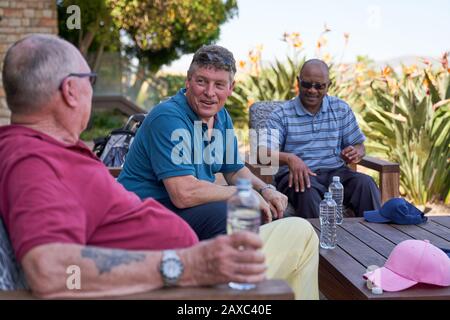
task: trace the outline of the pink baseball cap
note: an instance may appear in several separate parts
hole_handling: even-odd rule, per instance
[[[450,286],[450,259],[443,251],[434,245],[430,244],[428,240],[405,240],[394,247],[384,266],[364,274],[364,278],[370,280],[375,286],[380,287],[385,291],[390,291],[392,292],[404,290],[418,283],[424,283],[442,286]]]

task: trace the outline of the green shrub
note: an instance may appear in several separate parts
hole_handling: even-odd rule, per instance
[[[419,76],[413,77],[407,74],[396,85],[394,81],[387,81],[384,87],[374,82],[372,86],[373,97],[365,97],[367,107],[363,122],[363,126],[368,137],[368,145],[370,149],[400,164],[400,176],[401,192],[405,194],[415,203],[419,205],[438,200],[450,201],[450,170],[449,166],[450,152],[450,90],[449,75],[435,74],[428,74],[426,70]],[[397,87],[393,90],[393,85]]]
[[[126,123],[127,117],[118,111],[98,111],[94,110],[91,115],[88,127],[81,135],[81,140],[87,141],[91,141],[96,138],[108,135],[113,129],[120,128]]]

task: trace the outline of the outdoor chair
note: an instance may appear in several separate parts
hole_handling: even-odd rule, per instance
[[[267,280],[258,284],[256,289],[247,291],[239,291],[231,289],[225,284],[216,286],[202,287],[172,288],[165,288],[157,290],[121,296],[107,297],[102,297],[109,299],[127,299],[150,300],[290,300],[295,297],[290,287],[283,280]],[[14,254],[8,235],[0,217],[0,300],[9,299],[19,300],[24,299],[37,299],[31,293],[28,287],[23,271],[17,263]]]
[[[350,165],[355,170],[360,166],[375,170],[379,173],[379,186],[381,193],[382,204],[391,198],[399,196],[399,164],[367,156],[366,155],[358,165]],[[266,127],[267,118],[273,109],[285,103],[285,101],[261,101],[253,103],[250,107],[249,128],[258,130]],[[254,174],[267,183],[274,184],[273,177],[272,175],[265,174],[262,170],[275,172],[270,169],[270,164],[258,164],[250,161],[248,153],[246,156],[246,165]],[[250,138],[251,148],[252,150],[256,151],[256,141]]]

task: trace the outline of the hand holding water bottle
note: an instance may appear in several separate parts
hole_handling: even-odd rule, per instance
[[[263,243],[258,234],[247,231],[242,231],[227,235],[222,235],[210,240],[202,241],[195,246],[188,249],[180,249],[180,255],[185,263],[196,267],[186,269],[183,277],[186,285],[198,286],[199,285],[212,285],[231,282],[238,283],[249,283],[253,284],[262,281],[266,279],[266,270],[265,257],[261,250]]]

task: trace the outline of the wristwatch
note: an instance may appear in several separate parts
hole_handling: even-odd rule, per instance
[[[266,189],[271,189],[276,191],[275,185],[274,187],[272,184],[268,184],[263,187],[259,189],[259,192],[262,196],[262,192]]]
[[[165,286],[173,286],[177,284],[182,275],[184,270],[184,266],[181,260],[177,254],[175,250],[165,250],[163,252],[162,259],[160,265],[160,273],[162,277]]]

